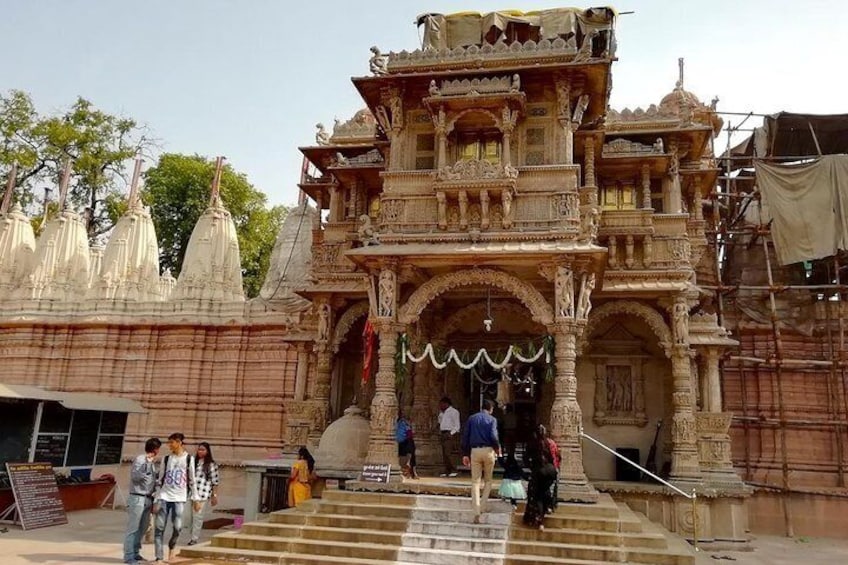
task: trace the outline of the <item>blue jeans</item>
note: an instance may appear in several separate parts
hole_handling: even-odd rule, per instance
[[[170,550],[175,549],[182,527],[183,512],[186,502],[170,502],[160,501],[158,512],[156,516],[154,537],[155,557],[158,561],[164,559],[163,539],[168,517],[170,514],[172,526],[172,533],[167,544]]]
[[[152,500],[150,497],[130,494],[127,499],[127,505],[128,519],[124,543],[123,556],[124,562],[134,562],[139,555],[142,539],[147,529],[149,523]]]

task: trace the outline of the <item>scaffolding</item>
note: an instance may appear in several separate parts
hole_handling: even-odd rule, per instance
[[[737,351],[728,352],[722,361],[723,401],[726,410],[733,412],[733,460],[746,482],[754,486],[787,494],[798,492],[848,496],[845,483],[845,436],[848,426],[844,306],[846,256],[842,251],[829,258],[783,267],[776,265],[770,222],[765,217],[753,167],[755,158],[780,163],[814,160],[824,154],[813,122],[807,122],[815,153],[787,155],[775,150],[774,138],[766,155],[741,154],[731,145],[732,137],[743,131],[757,131],[748,125],[752,118],[770,118],[760,113],[716,112],[729,120],[723,130],[727,135],[727,148],[718,161],[720,168],[718,184],[705,202],[712,207],[706,232],[716,276],[710,281],[699,281],[700,286],[715,293],[715,307],[720,323],[732,331],[740,344]],[[787,535],[793,535],[791,505],[785,501],[783,507]]]

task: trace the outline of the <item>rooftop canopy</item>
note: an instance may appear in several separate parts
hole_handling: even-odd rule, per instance
[[[94,394],[69,392],[52,391],[29,385],[11,384],[0,383],[0,398],[6,398],[24,400],[41,400],[58,402],[67,409],[110,412],[141,413],[148,412],[136,401],[131,399]]]

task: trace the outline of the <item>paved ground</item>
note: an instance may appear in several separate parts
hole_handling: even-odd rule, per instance
[[[7,533],[0,533],[0,561],[1,565],[117,564],[121,563],[121,545],[125,522],[125,512],[106,509],[74,512],[68,515],[70,524],[25,532],[16,527],[8,527]],[[770,536],[760,536],[754,542],[755,551],[751,552],[704,552],[698,556],[698,565],[737,563],[741,565],[775,565],[803,563],[809,565],[848,563],[848,540],[822,539],[793,539]],[[142,553],[147,558],[153,558],[153,546],[145,544]],[[203,530],[203,540],[208,539],[215,531]]]

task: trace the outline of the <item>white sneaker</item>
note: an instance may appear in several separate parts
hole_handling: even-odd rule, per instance
[[[448,478],[449,477],[453,478],[458,476],[458,474],[457,472],[453,472],[449,474],[448,473]]]
[[[444,478],[448,476],[446,473],[441,473],[439,476],[439,477]]]

